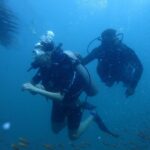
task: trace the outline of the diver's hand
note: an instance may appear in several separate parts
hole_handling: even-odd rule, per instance
[[[126,97],[128,97],[134,94],[135,90],[133,88],[129,87],[128,87],[125,93]]]
[[[22,90],[24,91],[28,91],[32,93],[32,94],[36,94],[38,88],[33,85],[30,83],[26,83],[22,85]]]

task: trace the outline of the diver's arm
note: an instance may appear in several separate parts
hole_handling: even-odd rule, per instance
[[[128,83],[127,89],[125,93],[127,97],[133,95],[135,91],[135,89],[141,77],[143,70],[143,66],[140,64],[136,64],[135,68],[134,69],[134,73],[132,77],[132,79],[129,84]]]
[[[50,92],[43,89],[41,89],[35,86],[30,83],[25,83],[24,85],[23,83],[22,89],[28,91],[36,93],[46,97],[54,101],[62,101],[64,97],[62,94],[58,93]]]
[[[131,87],[133,88],[136,88],[137,85],[139,80],[140,80],[143,70],[143,66],[140,60],[134,51],[130,48],[129,47],[130,53],[130,57],[129,55],[128,61],[133,67],[134,71],[132,79],[133,79],[131,83]]]
[[[99,48],[101,47],[96,47],[98,48],[93,49],[87,56],[82,59],[82,64],[85,65],[86,65],[92,61],[97,58],[99,52]]]
[[[132,66],[132,70],[129,70],[133,72],[132,73],[129,72],[130,75],[131,73],[130,81],[130,83],[129,83],[127,88],[126,95],[129,96],[133,94],[138,83],[141,77],[143,70],[143,66],[141,62],[135,52],[130,48],[125,45],[126,49],[128,49],[128,53],[126,53],[127,62],[126,63],[131,65]]]
[[[88,96],[92,96],[96,95],[98,91],[97,92],[97,88],[93,84],[91,80],[90,75],[88,71],[85,66],[82,65],[77,57],[73,52],[69,51],[65,51],[65,55],[66,54],[73,60],[72,63],[75,69],[82,78],[86,88],[85,91],[86,92]]]
[[[85,84],[85,88],[86,86],[85,91],[86,92],[88,96],[92,96],[96,95],[98,91],[96,87],[92,82],[91,77],[90,79],[90,75],[87,69],[85,68],[87,67],[82,66],[84,65],[78,64],[76,67],[76,71],[79,73],[83,80]]]
[[[143,70],[143,66],[137,56],[135,54],[134,58],[131,63],[133,63],[134,69],[133,67],[134,71],[132,79],[133,79],[131,82],[130,86],[135,89],[137,85],[139,80],[140,80]]]

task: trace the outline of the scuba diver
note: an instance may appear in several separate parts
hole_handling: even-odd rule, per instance
[[[32,69],[37,69],[37,71],[31,82],[23,84],[23,90],[31,92],[33,94],[40,94],[48,99],[52,100],[52,115],[51,113],[52,130],[55,134],[61,131],[66,125],[68,128],[69,139],[73,140],[77,139],[87,128],[91,123],[91,122],[95,121],[101,130],[111,135],[115,137],[119,136],[110,131],[106,126],[96,111],[94,106],[86,102],[82,103],[79,98],[79,97],[83,91],[89,96],[93,96],[97,94],[97,90],[91,81],[88,73],[84,66],[80,62],[74,53],[70,51],[64,51],[62,48],[62,44],[55,46],[53,39],[54,35],[52,31],[48,31],[42,40],[36,44],[34,49],[35,59],[31,64],[31,66],[28,71]],[[83,112],[83,108],[90,109],[90,115],[85,121],[81,122]],[[49,45],[49,49],[45,49],[45,45]],[[41,83],[40,87],[39,87],[38,83]]]
[[[101,37],[96,38],[96,39],[101,41],[101,45],[95,48],[82,60],[82,64],[85,65],[96,59],[98,60],[97,68],[97,72],[102,81],[103,82],[109,87],[113,86],[113,85],[116,81],[117,83],[121,81],[125,86],[127,88],[125,92],[126,97],[133,95],[135,91],[135,89],[141,77],[143,71],[143,67],[139,59],[133,50],[126,45],[122,42],[123,38],[123,34],[122,33],[118,33],[118,35],[116,29],[106,29],[106,30],[102,32]]]
[[[10,45],[12,43],[14,36],[17,32],[17,19],[13,12],[7,7],[4,0],[0,0],[0,44],[6,47]]]

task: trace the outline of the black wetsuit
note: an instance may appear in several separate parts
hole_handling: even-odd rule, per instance
[[[92,50],[92,52],[87,56],[83,59],[83,64],[85,65],[92,61],[92,60],[96,59],[98,60],[97,71],[98,74],[101,79],[107,86],[111,86],[116,82],[122,81],[128,89],[130,86],[130,88],[135,89],[139,80],[141,76],[143,71],[143,67],[140,61],[134,51],[130,48],[121,42],[115,45],[110,45],[112,44],[107,45],[103,44],[96,48]]]
[[[38,70],[35,76],[33,77],[31,82],[34,84],[41,82],[47,91],[60,92],[65,95],[63,101],[64,102],[57,102],[53,101],[52,111],[52,115],[51,118],[53,122],[62,123],[67,116],[68,124],[68,128],[72,130],[76,130],[79,127],[82,115],[82,110],[79,104],[79,103],[78,99],[80,95],[84,90],[86,88],[81,77],[80,76],[75,70],[76,62],[70,58],[66,55],[62,62],[60,63],[54,62],[56,63],[52,63],[48,54],[41,56],[45,59],[41,59],[43,60],[42,66],[40,63],[40,67],[36,67],[38,68]]]
[[[38,68],[38,70],[34,77],[32,79],[32,84],[38,84],[40,81],[47,91],[58,92],[62,92],[60,93],[64,94],[64,98],[62,102],[59,102],[53,101],[52,107],[52,111],[51,120],[54,122],[59,123],[63,123],[66,117],[67,117],[67,125],[70,130],[77,130],[80,124],[82,116],[83,109],[87,109],[82,104],[79,99],[80,94],[84,91],[88,94],[89,91],[92,85],[87,85],[81,76],[76,70],[75,68],[78,64],[78,60],[75,60],[71,58],[66,55],[61,63],[53,62],[52,64],[50,54],[47,53],[39,58],[34,62],[32,63],[32,67],[34,68]],[[100,116],[97,115],[98,125],[102,131],[109,134],[114,136],[115,134],[112,133],[106,126]],[[88,103],[85,103],[90,106],[92,106]],[[91,82],[87,83],[91,84]]]

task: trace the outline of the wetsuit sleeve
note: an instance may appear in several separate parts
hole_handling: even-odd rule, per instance
[[[98,91],[96,87],[93,83],[90,77],[90,73],[89,75],[88,71],[83,65],[79,64],[76,66],[76,70],[81,77],[84,85],[84,90],[88,96],[92,96],[96,95]]]
[[[93,49],[87,56],[82,59],[82,64],[85,65],[86,65],[95,59],[96,59],[99,53],[99,48],[101,47],[96,47],[98,48]]]
[[[124,44],[125,51],[126,49],[126,54],[124,55],[127,55],[127,60],[126,60],[128,65],[126,65],[126,67],[129,66],[131,66],[132,70],[131,68],[131,77],[130,77],[131,79],[129,85],[130,88],[135,89],[137,85],[139,80],[140,80],[143,70],[143,66],[141,62],[135,52],[130,48],[125,45]]]
[[[32,84],[34,85],[38,84],[41,80],[41,76],[39,72],[39,69],[37,72],[33,77],[31,81]]]

